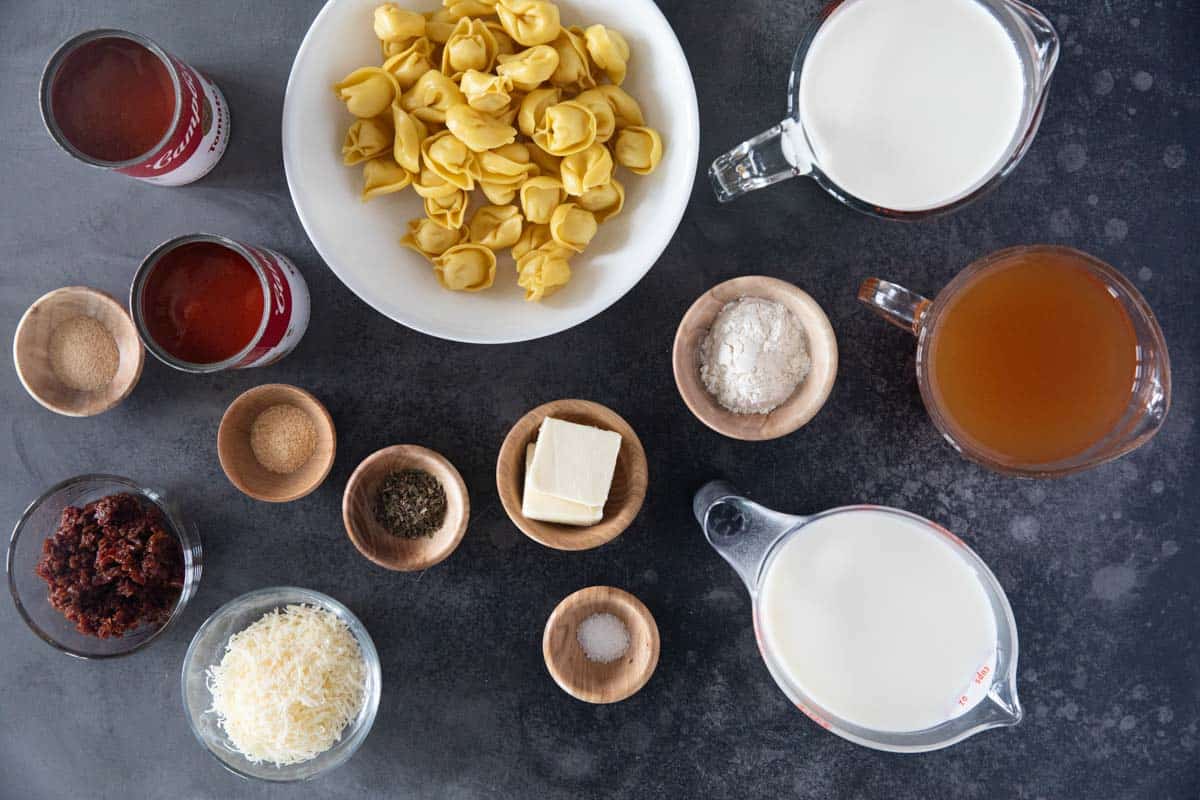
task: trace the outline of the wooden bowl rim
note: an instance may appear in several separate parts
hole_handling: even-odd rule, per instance
[[[512,427],[502,443],[496,462],[496,484],[502,505],[511,522],[529,538],[547,547],[562,551],[583,551],[600,547],[621,535],[635,519],[643,506],[648,486],[648,464],[643,444],[630,424],[615,411],[599,403],[573,398],[565,398],[541,404],[523,415]],[[618,432],[629,446],[630,474],[642,477],[630,482],[625,500],[616,513],[591,526],[567,526],[527,519],[522,513],[521,489],[523,470],[514,475],[503,467],[507,461],[524,465],[526,445],[533,440],[543,419],[561,413],[588,418],[591,424]]]
[[[111,295],[105,291],[81,285],[70,285],[51,290],[39,297],[28,307],[19,320],[13,336],[13,359],[19,381],[29,396],[46,409],[63,416],[82,418],[99,415],[110,410],[128,398],[140,380],[144,368],[145,348],[135,325],[126,308]],[[34,388],[27,373],[26,356],[19,346],[35,311],[41,311],[67,298],[79,295],[90,295],[102,304],[111,308],[122,327],[127,327],[132,340],[136,342],[134,368],[125,385],[102,405],[84,413],[75,407],[54,403]],[[95,393],[80,393],[81,397]]]
[[[348,479],[343,493],[342,506],[343,525],[349,539],[360,554],[377,565],[393,571],[412,572],[424,570],[441,563],[455,551],[465,536],[470,517],[470,498],[465,482],[457,468],[446,457],[434,450],[416,444],[396,444],[379,449],[362,460]],[[458,523],[438,550],[428,546],[420,547],[421,558],[402,564],[379,556],[352,524],[350,506],[352,499],[360,490],[366,474],[381,460],[396,459],[424,469],[434,474],[442,484],[448,496],[454,496],[461,502],[462,511]],[[437,536],[447,530],[448,518],[441,528],[424,542],[437,541]],[[422,545],[422,540],[413,540],[414,545]]]
[[[222,469],[228,479],[239,491],[256,500],[273,503],[286,503],[302,498],[316,490],[328,478],[336,458],[337,442],[336,428],[329,412],[322,402],[307,390],[290,384],[270,383],[253,387],[243,392],[233,400],[222,415],[217,434],[218,456]],[[235,467],[224,443],[232,434],[231,428],[249,405],[259,396],[270,392],[278,392],[285,396],[296,397],[302,401],[303,409],[310,413],[319,438],[327,438],[330,444],[329,451],[321,470],[308,484],[302,484],[293,491],[281,494],[264,493],[250,484]]]
[[[794,284],[770,276],[750,275],[727,280],[709,289],[691,305],[679,324],[672,348],[672,365],[677,388],[688,409],[707,427],[727,437],[745,441],[766,441],[790,434],[807,424],[824,406],[836,381],[839,355],[836,336],[828,317],[817,301]],[[766,415],[739,415],[725,409],[705,388],[699,376],[698,346],[724,305],[743,297],[758,297],[782,303],[795,313],[800,308],[799,321],[805,332],[812,366],[809,374],[787,401]]]
[[[656,670],[661,650],[661,639],[657,624],[652,612],[640,599],[628,591],[608,585],[596,585],[577,590],[560,601],[548,618],[543,633],[543,659],[552,678],[561,689],[579,700],[596,704],[619,702],[629,698],[644,688]],[[579,675],[569,675],[559,668],[559,663],[552,652],[551,644],[552,632],[563,624],[566,617],[577,607],[591,601],[620,617],[625,616],[612,610],[627,611],[646,628],[650,654],[624,693],[603,699],[598,691],[588,689],[577,682]],[[631,647],[633,637],[631,630]]]

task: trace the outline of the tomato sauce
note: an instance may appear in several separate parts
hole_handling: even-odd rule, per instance
[[[53,81],[51,105],[54,119],[65,138],[81,152],[94,159],[109,162],[124,162],[148,153],[165,137],[173,121],[175,112],[175,89],[168,69],[159,57],[139,43],[119,36],[88,41],[66,56]]]
[[[247,260],[234,250],[213,242],[200,241],[182,245],[164,254],[148,276],[142,296],[142,310],[148,332],[155,342],[172,356],[183,361],[199,364],[211,364],[228,360],[248,346],[257,334],[264,317],[265,298],[259,275]]]

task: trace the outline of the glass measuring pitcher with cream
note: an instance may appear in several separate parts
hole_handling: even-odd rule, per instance
[[[714,188],[721,202],[795,176],[809,176],[844,203],[863,212],[891,218],[916,219],[953,210],[987,192],[1017,165],[1036,134],[1059,48],[1058,38],[1045,16],[1016,0],[833,0],[811,28],[796,52],[789,83],[787,120],[718,158],[709,169]]]
[[[919,752],[943,748],[987,729],[1017,724],[1023,715],[1016,692],[1017,632],[1011,609],[999,582],[980,558],[953,534],[914,514],[883,506],[845,506],[807,517],[783,515],[744,498],[725,482],[713,481],[696,494],[692,508],[710,544],[733,566],[751,593],[756,637],[762,656],[775,682],[799,709],[823,727],[859,745],[895,752]]]

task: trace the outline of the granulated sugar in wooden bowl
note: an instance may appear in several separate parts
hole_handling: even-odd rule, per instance
[[[225,412],[218,433],[218,454],[222,467],[230,481],[240,490],[253,498],[269,502],[287,502],[298,499],[314,491],[328,477],[336,452],[336,432],[331,416],[322,403],[307,391],[286,384],[267,384],[249,390],[238,397]]]

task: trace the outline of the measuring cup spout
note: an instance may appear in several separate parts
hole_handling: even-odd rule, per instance
[[[1027,45],[1033,58],[1037,73],[1039,95],[1045,91],[1056,66],[1060,50],[1060,40],[1050,21],[1041,13],[1034,8],[1019,0],[1006,0],[1011,13],[1023,24],[1028,37]]]
[[[731,485],[724,481],[712,481],[701,488],[694,497],[693,511],[709,543],[736,571],[752,594],[756,593],[759,574],[763,562],[772,545],[782,536],[803,522],[804,518],[783,514],[766,508],[745,498]]]

